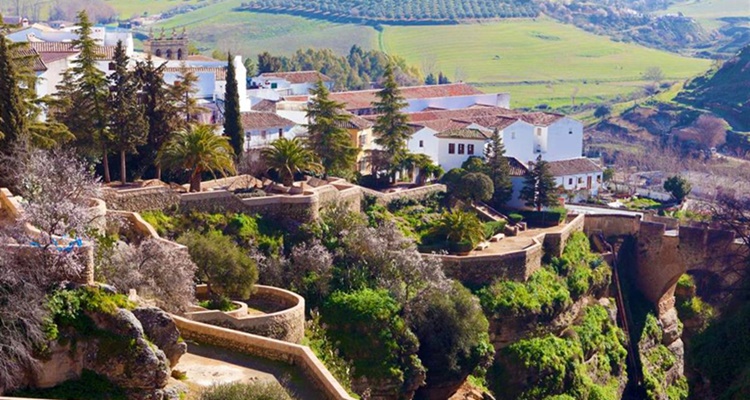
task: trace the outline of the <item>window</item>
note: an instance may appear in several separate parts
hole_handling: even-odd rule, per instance
[[[267,138],[267,131],[265,130],[261,130],[261,138],[262,140],[266,140]]]
[[[573,133],[572,129],[570,130],[569,131],[569,135],[572,135]]]
[[[448,146],[448,153],[451,154],[455,154],[455,145],[454,143],[450,143]]]
[[[514,131],[512,132],[511,133],[511,139],[516,139],[516,132]]]
[[[573,178],[569,178],[568,183],[568,185],[572,185],[573,183]]]
[[[283,138],[283,128],[279,128],[278,133],[280,139]]]
[[[274,83],[276,82],[272,83],[271,84],[271,89],[276,89],[278,87],[278,83]]]
[[[161,57],[162,55],[161,49],[157,49],[155,52],[155,54],[157,57]]]
[[[177,58],[178,60],[182,60],[183,54],[182,49],[178,49],[177,52]]]
[[[166,58],[171,60],[172,58],[172,50],[170,49],[169,48],[166,52]]]
[[[472,144],[468,144],[467,147],[467,154],[472,155],[474,154],[474,145]]]
[[[537,136],[541,136],[542,134],[542,129],[540,128],[536,128],[536,134]]]
[[[424,145],[423,140],[420,140],[419,142],[419,146],[420,148],[424,147]]]
[[[458,147],[458,154],[464,154],[465,146],[464,144],[459,144]]]
[[[580,177],[578,179],[578,184],[582,184],[583,183],[583,179],[584,178]]]

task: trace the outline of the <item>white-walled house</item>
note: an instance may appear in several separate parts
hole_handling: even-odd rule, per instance
[[[521,209],[525,207],[525,201],[520,198],[521,191],[524,186],[525,180],[525,176],[528,171],[528,167],[523,163],[514,157],[506,157],[509,163],[511,180],[513,192],[510,200],[505,205],[510,208]]]
[[[166,83],[171,84],[181,79],[183,69],[187,69],[196,75],[198,79],[195,85],[197,92],[195,97],[221,103],[224,101],[226,86],[227,61],[215,60],[211,61],[204,58],[197,60],[191,60],[191,56],[186,60],[170,60],[158,59],[154,58],[157,65],[162,62],[166,62],[164,73],[164,79]],[[240,102],[240,112],[246,112],[251,110],[251,104],[250,100],[247,96],[247,85],[246,80],[242,78],[246,75],[246,68],[243,63],[241,56],[235,56],[232,62],[236,72],[237,80],[237,84]]]
[[[251,87],[261,89],[270,89],[281,96],[300,95],[308,95],[310,91],[320,79],[329,91],[333,89],[334,83],[333,79],[317,71],[292,71],[290,72],[270,72],[261,74],[251,79]]]
[[[280,116],[273,112],[265,112],[252,111],[241,113],[241,118],[243,129],[245,133],[245,151],[270,145],[270,143],[282,137],[289,139],[297,135],[295,129],[296,123]]]
[[[569,201],[575,201],[584,199],[590,196],[596,196],[602,184],[603,169],[591,160],[583,157],[553,161],[548,163],[550,172],[555,178],[556,184],[570,193]]]
[[[571,118],[558,114],[537,112],[524,114],[519,117],[526,122],[534,126],[534,144],[533,153],[530,157],[527,155],[519,155],[518,159],[526,162],[535,160],[540,154],[545,161],[555,161],[582,157],[583,153],[583,127],[582,123]]]

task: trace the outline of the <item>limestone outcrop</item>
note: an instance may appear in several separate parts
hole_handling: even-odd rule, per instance
[[[178,364],[180,357],[187,352],[187,344],[181,340],[180,333],[171,317],[164,311],[155,307],[141,307],[133,310],[133,314],[141,323],[146,335],[158,348],[164,352],[170,364],[172,369]]]

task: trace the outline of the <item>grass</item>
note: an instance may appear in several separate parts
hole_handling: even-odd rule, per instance
[[[729,17],[747,17],[750,13],[750,7],[747,0],[687,0],[687,1],[675,3],[661,13],[668,14],[666,13],[676,14],[681,12],[686,16],[694,18],[706,29],[716,29],[725,24],[718,18]]]
[[[209,3],[224,0],[129,0],[125,1],[119,0],[105,0],[106,3],[112,6],[119,15],[121,19],[126,19],[137,16],[158,14],[173,8],[184,5],[201,4]]]
[[[390,53],[401,55],[411,64],[421,65],[427,60],[436,60],[436,69],[444,71],[452,78],[463,76],[465,81],[482,85],[482,90],[493,91],[498,89],[511,92],[512,106],[527,106],[540,103],[569,104],[572,92],[577,86],[579,100],[596,99],[634,91],[648,83],[641,78],[647,68],[654,66],[662,68],[667,79],[682,80],[709,69],[710,61],[685,57],[632,44],[614,42],[605,37],[593,35],[575,27],[544,18],[533,19],[518,19],[499,22],[442,26],[386,26],[383,35],[383,49]]]
[[[374,48],[377,44],[377,32],[371,27],[360,25],[335,23],[293,16],[241,11],[234,11],[244,0],[226,0],[186,14],[176,16],[155,25],[156,29],[186,28],[191,38],[201,50],[208,53],[216,47],[252,57],[266,50],[274,54],[289,55],[301,48],[331,48],[342,54],[348,53],[351,46],[355,44],[366,49]]]

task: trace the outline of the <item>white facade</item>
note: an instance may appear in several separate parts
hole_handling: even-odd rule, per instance
[[[475,156],[483,158],[484,148],[487,140],[479,139],[451,138],[438,138],[438,153],[441,167],[446,171],[455,168],[460,168],[463,163],[470,157]]]
[[[251,79],[251,86],[262,89],[269,89],[281,96],[302,95],[308,95],[311,89],[313,89],[317,83],[317,79],[318,78],[303,82],[292,82],[280,76],[273,76],[273,73],[262,74]],[[324,80],[323,83],[329,91],[333,90],[334,82],[331,80]]]
[[[430,108],[444,109],[449,110],[467,108],[476,105],[484,105],[505,108],[509,108],[510,102],[510,95],[503,93],[497,94],[476,94],[460,96],[425,98],[420,98],[406,99],[408,106],[402,111],[407,112],[418,112]]]
[[[246,151],[255,148],[264,147],[269,145],[276,140],[283,137],[289,139],[296,136],[296,132],[293,131],[294,125],[285,125],[287,126],[267,127],[269,128],[245,130],[245,141],[244,146]]]
[[[583,154],[583,127],[582,123],[573,119],[568,117],[564,117],[547,126],[534,126],[534,154],[530,160],[526,157],[518,159],[525,162],[533,160],[540,154],[545,161],[555,161],[581,157]]]

